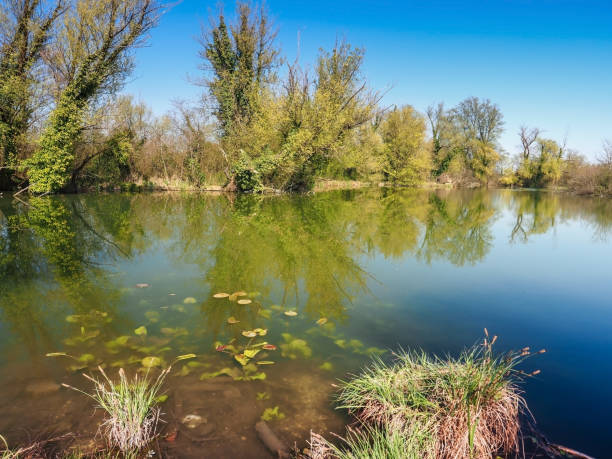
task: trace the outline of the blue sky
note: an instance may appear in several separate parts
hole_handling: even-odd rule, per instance
[[[338,37],[366,50],[364,73],[373,88],[382,89],[390,88],[384,99],[385,104],[410,104],[422,112],[431,104],[442,100],[449,107],[469,96],[488,98],[499,105],[505,116],[506,130],[501,139],[502,147],[511,154],[517,151],[518,139],[516,133],[521,124],[540,127],[546,136],[559,140],[567,137],[568,146],[577,149],[593,160],[599,155],[603,138],[612,139],[612,2],[549,0],[481,1],[447,2],[439,1],[297,1],[267,0],[267,6],[279,29],[278,43],[288,60],[295,60],[298,30],[300,34],[300,63],[305,66],[313,64],[319,47],[330,48]],[[150,37],[148,46],[136,51],[136,71],[124,91],[148,103],[158,114],[170,108],[173,98],[194,99],[202,89],[190,84],[188,76],[200,76],[197,37],[202,23],[217,9],[217,2],[183,0],[168,11]],[[234,2],[225,2],[225,13],[233,14]]]

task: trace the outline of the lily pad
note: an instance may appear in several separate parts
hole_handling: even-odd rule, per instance
[[[193,297],[188,297],[183,300],[184,305],[185,304],[195,304],[197,300]]]
[[[323,324],[327,323],[328,319],[324,317],[319,319],[316,322],[317,325],[325,325]]]
[[[252,300],[248,299],[240,299],[242,300],[238,300],[237,303],[242,305],[251,304],[252,302]]]
[[[253,331],[244,330],[246,331],[242,331],[242,335],[249,338],[252,338],[257,336],[257,332]]]
[[[230,296],[230,294],[222,292],[221,292],[213,295],[214,298],[218,298],[218,299],[222,298],[226,298]]]
[[[284,313],[286,316],[293,317],[297,316],[299,314],[295,311],[291,310],[289,311],[285,311]]]
[[[267,333],[267,329],[256,328],[256,329],[252,330],[260,336],[265,336]]]
[[[153,356],[144,357],[141,361],[142,366],[146,368],[150,368],[161,365],[161,359],[158,357]]]
[[[232,316],[227,319],[227,323],[230,324],[236,324],[240,322],[240,321],[236,319],[236,318]]]
[[[139,336],[142,336],[147,335],[147,330],[145,326],[141,326],[134,330],[134,333]]]

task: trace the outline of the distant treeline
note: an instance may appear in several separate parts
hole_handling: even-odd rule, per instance
[[[0,188],[42,193],[107,188],[133,183],[162,187],[201,187],[217,184],[234,191],[261,191],[267,188],[289,191],[310,191],[318,178],[376,181],[412,186],[431,181],[458,186],[501,185],[527,187],[561,187],[584,194],[612,194],[612,144],[605,141],[599,163],[593,164],[561,142],[543,137],[539,128],[522,127],[518,133],[522,148],[515,156],[502,151],[498,141],[505,125],[499,107],[487,99],[472,97],[447,110],[443,104],[433,105],[423,115],[410,106],[388,107],[381,104],[383,94],[370,87],[361,70],[365,51],[340,40],[329,50],[321,50],[310,72],[296,62],[286,63],[276,43],[276,30],[264,8],[240,2],[229,23],[221,12],[202,31],[200,39],[201,76],[195,83],[204,88],[198,101],[176,101],[172,112],[155,117],[145,103],[118,94],[134,66],[133,49],[145,43],[147,32],[157,25],[165,7],[156,0],[10,0],[0,5]]]

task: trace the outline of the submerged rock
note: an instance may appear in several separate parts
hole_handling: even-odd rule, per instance
[[[191,429],[193,429],[197,427],[205,421],[201,416],[194,414],[189,414],[185,416],[184,416],[182,420],[181,421],[182,424]]]

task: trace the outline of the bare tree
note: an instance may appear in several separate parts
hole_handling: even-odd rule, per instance
[[[536,142],[542,131],[538,128],[529,128],[525,125],[521,125],[519,131],[519,135],[521,143],[522,149],[522,155],[524,160],[528,160],[530,156],[531,152],[533,146]]]

